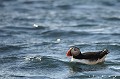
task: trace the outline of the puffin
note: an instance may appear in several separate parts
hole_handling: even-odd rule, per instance
[[[71,60],[73,62],[79,62],[83,64],[94,65],[99,63],[103,63],[104,62],[106,57],[109,52],[108,49],[103,49],[102,51],[92,52],[87,52],[81,53],[80,49],[77,47],[72,47],[67,51],[66,56],[68,57],[72,57]]]

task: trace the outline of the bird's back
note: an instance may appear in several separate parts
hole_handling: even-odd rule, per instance
[[[81,54],[77,56],[73,56],[74,58],[79,59],[86,59],[93,60],[97,60],[102,58],[109,53],[107,49],[104,49],[104,50],[96,52],[86,52]]]

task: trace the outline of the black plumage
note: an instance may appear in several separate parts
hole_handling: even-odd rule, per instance
[[[92,52],[88,52],[78,54],[80,55],[74,56],[73,57],[73,58],[78,59],[87,59],[93,61],[93,60],[97,60],[102,58],[110,52],[106,49],[102,50],[104,51]]]

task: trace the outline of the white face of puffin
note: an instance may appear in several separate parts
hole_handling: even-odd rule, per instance
[[[71,52],[72,56],[76,56],[80,54],[81,53],[79,48],[75,47],[73,47],[72,49],[71,47]]]

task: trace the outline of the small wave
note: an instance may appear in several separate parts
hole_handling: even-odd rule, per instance
[[[112,66],[108,68],[115,70],[120,71],[120,67],[118,66]]]
[[[10,77],[14,77],[19,78],[27,77],[28,76],[16,75],[10,75]]]
[[[5,1],[6,2],[17,1],[15,0],[1,0],[3,3]]]
[[[7,26],[1,29],[4,29],[0,32],[3,32],[0,34],[1,38],[2,36],[6,37],[4,36],[8,37],[7,36],[19,35],[24,34],[28,34],[32,33],[32,34],[38,30],[39,32],[39,30],[43,30],[47,28],[43,26],[33,27],[17,27],[11,26]]]
[[[40,3],[41,4],[48,3],[50,1],[38,0],[32,0],[30,1],[22,1],[23,4],[33,4],[36,3],[34,4]]]
[[[102,5],[109,6],[114,6],[115,5],[115,1],[101,1]]]
[[[16,22],[20,22],[20,21],[24,22],[28,21],[26,22],[34,22],[35,18],[22,17],[15,17],[12,19]],[[21,9],[18,11],[23,10],[23,12],[27,10],[25,9]]]
[[[44,29],[49,28],[45,25],[39,24],[33,24],[33,26],[36,27],[34,28],[39,30],[40,29]]]
[[[86,27],[84,28],[88,27],[91,27],[98,26],[98,24],[89,24],[85,23],[87,24],[79,24],[75,26],[71,26],[74,27]]]
[[[89,34],[91,33],[82,31],[80,32],[75,31],[71,31],[57,30],[48,30],[50,31],[46,31],[42,33],[42,36],[47,37],[54,37],[67,36],[72,36],[72,35],[76,36],[81,35],[91,35]]]
[[[103,19],[110,21],[120,21],[120,17],[118,16],[109,16],[107,17],[103,17]]]
[[[28,56],[24,57],[26,64],[20,68],[23,69],[34,69],[38,68],[38,69],[53,71],[54,73],[54,69],[56,71],[57,70],[62,71],[58,69],[60,69],[60,68],[63,69],[66,64],[65,63],[65,62],[54,58],[49,56],[44,56],[37,55],[33,56]],[[50,69],[51,70],[49,70],[49,69]],[[62,67],[63,67],[63,68],[62,68]]]
[[[6,32],[4,30],[0,29],[0,33]]]
[[[73,7],[70,5],[57,5],[58,8],[65,10],[71,9]]]
[[[21,48],[25,48],[24,47],[17,45],[0,45],[0,51],[6,51],[10,50],[8,51],[12,50],[10,51],[15,50],[20,50]]]
[[[4,6],[4,5],[0,3],[0,8],[3,8]]]
[[[19,78],[23,78],[27,79],[25,78],[29,79],[33,78],[34,79],[54,79],[46,76],[34,75],[17,75],[13,74],[15,75],[10,75],[10,77]]]
[[[119,78],[118,76],[114,76],[110,75],[112,76],[105,75],[101,75],[89,74],[81,74],[79,75],[75,75],[68,77],[71,79],[77,79],[81,78],[86,79],[98,79],[102,78],[106,79],[111,78],[113,79],[118,77]]]
[[[2,29],[6,29],[17,30],[32,30],[34,28],[24,27],[17,27],[11,26],[7,26]]]
[[[25,60],[30,61],[41,61],[41,56],[28,56],[23,58],[25,58]]]
[[[110,75],[112,76],[108,76],[108,78],[116,79],[120,79],[120,76],[118,75]]]
[[[6,37],[13,36],[11,35],[6,33],[6,30],[0,30],[0,37],[3,37],[1,38]]]
[[[4,64],[2,63],[8,63],[16,61],[16,60],[20,58],[13,56],[7,56],[9,57],[4,57],[0,58],[0,63]]]
[[[36,30],[43,29],[47,28],[43,26],[33,27],[17,27],[9,26],[4,27],[6,28],[2,28],[4,29],[17,30],[26,30],[24,31],[28,30],[26,31],[31,30]]]
[[[113,31],[113,32],[110,32],[109,30],[108,31],[104,31],[104,29],[102,28],[101,29],[96,29],[94,28],[94,29],[84,29],[81,27],[82,29],[79,30],[79,29],[76,29],[76,30],[64,30],[64,29],[63,30],[46,30],[46,31],[44,31],[41,33],[41,36],[43,36],[43,37],[60,37],[60,36],[68,36],[69,37],[69,36],[90,36],[90,35],[120,35],[120,33],[119,32],[116,33],[116,31],[115,32]],[[94,27],[94,25],[93,26],[88,24],[88,27]],[[79,25],[75,27],[79,27]],[[87,25],[86,25],[87,26]],[[95,25],[96,26],[96,25]],[[74,27],[74,26],[73,26]],[[82,30],[83,29],[83,30]]]
[[[23,4],[34,4],[36,2],[37,3],[39,1],[23,1]]]
[[[29,8],[22,8],[16,7],[15,6],[14,11],[18,11],[20,13],[26,13],[31,11],[31,9]],[[25,18],[17,17],[12,20],[17,21],[23,21],[21,20],[26,21],[30,21],[30,22],[35,20],[36,19],[31,19]]]

